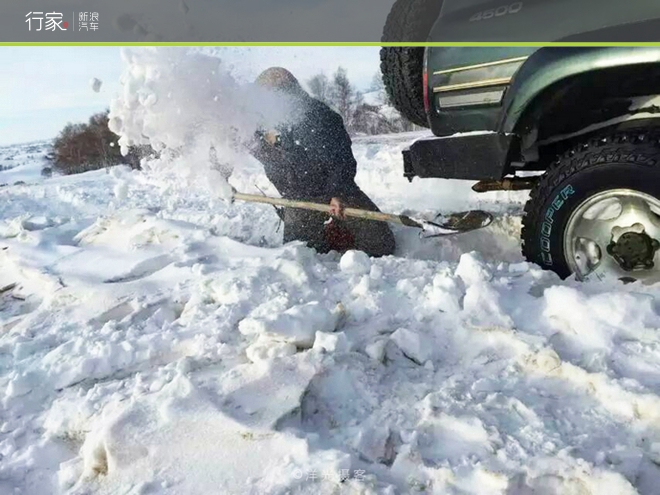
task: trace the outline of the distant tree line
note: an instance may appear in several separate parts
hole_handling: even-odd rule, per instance
[[[92,116],[87,123],[68,123],[55,139],[53,143],[52,154],[48,156],[52,163],[52,169],[64,174],[74,174],[121,164],[129,165],[133,168],[139,168],[141,158],[150,152],[150,147],[131,148],[127,156],[122,156],[117,142],[119,137],[109,129],[109,110]]]
[[[420,129],[407,120],[391,106],[380,73],[375,74],[371,86],[368,91],[370,102],[365,102],[364,93],[356,89],[349,79],[347,71],[340,66],[330,78],[324,73],[316,74],[307,81],[309,92],[312,96],[326,103],[341,115],[350,134],[356,135],[363,134],[369,135],[402,132]]]

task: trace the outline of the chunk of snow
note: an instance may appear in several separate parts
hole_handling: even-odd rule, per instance
[[[11,398],[23,396],[29,393],[38,382],[38,378],[29,372],[25,374],[17,374],[10,380],[5,391],[6,397]]]
[[[294,478],[284,474],[291,465],[303,465],[311,460],[306,441],[290,434],[250,428],[224,413],[215,406],[196,388],[179,376],[153,396],[142,396],[133,401],[116,406],[114,413],[98,418],[92,425],[81,450],[85,466],[78,483],[94,482],[100,478],[112,486],[126,486],[153,485],[153,467],[165,468],[167,473],[157,474],[158,485],[170,484],[185,493],[208,493],[214,486],[224,493],[243,493],[246,487],[256,482],[255,491],[266,492],[282,483],[290,483]]]
[[[369,275],[372,280],[379,280],[382,278],[383,274],[383,270],[382,266],[374,264],[371,267]]]
[[[385,354],[386,347],[389,340],[381,338],[370,343],[365,347],[365,351],[368,356],[372,359],[379,362],[383,361]]]
[[[462,309],[462,299],[465,293],[463,280],[455,276],[443,273],[439,273],[433,279],[432,287],[428,288],[427,295],[430,304],[442,311],[449,313],[456,313]]]
[[[509,268],[509,272],[519,274],[525,273],[529,272],[530,268],[530,267],[529,263],[525,262],[520,262],[522,263],[518,263],[510,264],[508,268]]]
[[[514,326],[513,321],[503,308],[499,293],[492,287],[485,283],[478,283],[469,287],[466,292],[463,301],[464,310],[468,313],[473,324],[484,326],[491,326],[509,328]]]
[[[351,291],[351,294],[357,297],[361,297],[365,296],[369,293],[371,286],[371,279],[368,275],[363,275],[357,285],[355,285]]]
[[[246,349],[246,355],[248,359],[254,363],[265,362],[273,359],[292,355],[296,353],[296,346],[291,343],[275,341],[263,336],[259,336],[257,340]]]
[[[124,181],[118,181],[116,185],[114,186],[113,191],[115,198],[121,201],[126,199],[128,194],[128,187],[126,182]]]
[[[419,364],[422,365],[427,361],[433,357],[433,348],[419,333],[403,328],[398,328],[390,337],[391,339],[405,355]]]
[[[36,231],[44,229],[53,226],[55,222],[51,218],[44,216],[32,216],[27,218],[21,222],[22,228],[29,231]]]
[[[255,318],[246,318],[239,323],[239,331],[246,335],[263,335],[276,340],[290,343],[302,348],[308,348],[313,346],[316,332],[333,332],[336,328],[339,315],[330,311],[318,301],[292,307],[282,313]]]
[[[328,352],[345,352],[349,350],[348,342],[346,336],[343,332],[333,333],[329,333],[318,331],[316,333],[313,348],[316,349],[322,349]]]
[[[90,86],[93,91],[97,93],[99,93],[103,84],[101,80],[97,78],[92,78],[90,81]]]
[[[353,446],[362,456],[371,462],[383,462],[387,456],[387,443],[391,433],[388,426],[378,425],[369,425],[360,429],[355,438]]]
[[[488,281],[492,279],[493,275],[491,271],[481,259],[477,253],[465,253],[460,258],[459,264],[456,269],[456,275],[460,277],[464,281],[466,285],[471,285],[483,281]]]
[[[362,251],[350,250],[343,254],[340,260],[340,267],[343,272],[352,275],[362,275],[369,274],[371,269],[371,261],[368,255]]]
[[[481,420],[475,417],[456,417],[446,414],[441,414],[437,416],[430,416],[424,419],[417,428],[418,434],[418,443],[420,451],[425,458],[435,462],[440,462],[447,459],[456,461],[471,455],[483,457],[493,452],[493,447],[490,442],[489,436]]]

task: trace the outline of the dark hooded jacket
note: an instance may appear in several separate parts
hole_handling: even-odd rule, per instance
[[[342,118],[325,104],[304,93],[295,96],[295,107],[291,121],[277,129],[279,139],[277,144],[271,145],[260,138],[253,149],[253,154],[263,165],[268,178],[284,198],[302,200],[306,199],[329,200],[334,197],[344,198],[357,188],[354,181],[356,170],[356,162],[352,153],[351,140],[344,126]]]

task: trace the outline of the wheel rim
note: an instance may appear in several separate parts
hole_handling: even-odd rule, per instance
[[[585,201],[573,212],[566,226],[564,237],[564,252],[568,266],[579,280],[598,279],[617,279],[625,282],[640,281],[645,284],[660,282],[660,256],[658,252],[660,248],[660,201],[654,197],[638,191],[627,189],[616,189],[598,193]]]

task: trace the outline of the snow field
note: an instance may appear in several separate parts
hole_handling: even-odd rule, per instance
[[[139,493],[334,493],[406,493],[416,490],[432,493],[654,493],[660,455],[658,432],[659,322],[656,288],[566,282],[521,261],[515,236],[523,196],[479,196],[477,205],[501,212],[493,227],[460,237],[420,241],[413,229],[397,228],[398,256],[372,260],[360,253],[320,256],[300,245],[280,246],[276,213],[261,205],[229,204],[208,195],[206,188],[186,185],[177,169],[164,166],[140,173],[122,167],[3,189],[0,286],[17,285],[2,293],[1,380],[4,391],[0,437],[0,488],[9,493],[90,493],[134,492]],[[457,205],[470,206],[459,187],[447,181],[407,184],[399,175],[401,141],[355,142],[361,169],[357,180],[384,209],[430,214],[438,195]],[[254,161],[233,174],[232,184],[245,190],[268,185]],[[126,190],[120,199],[114,191],[120,183]],[[459,252],[480,244],[482,252]],[[428,204],[416,211],[406,205]]]

